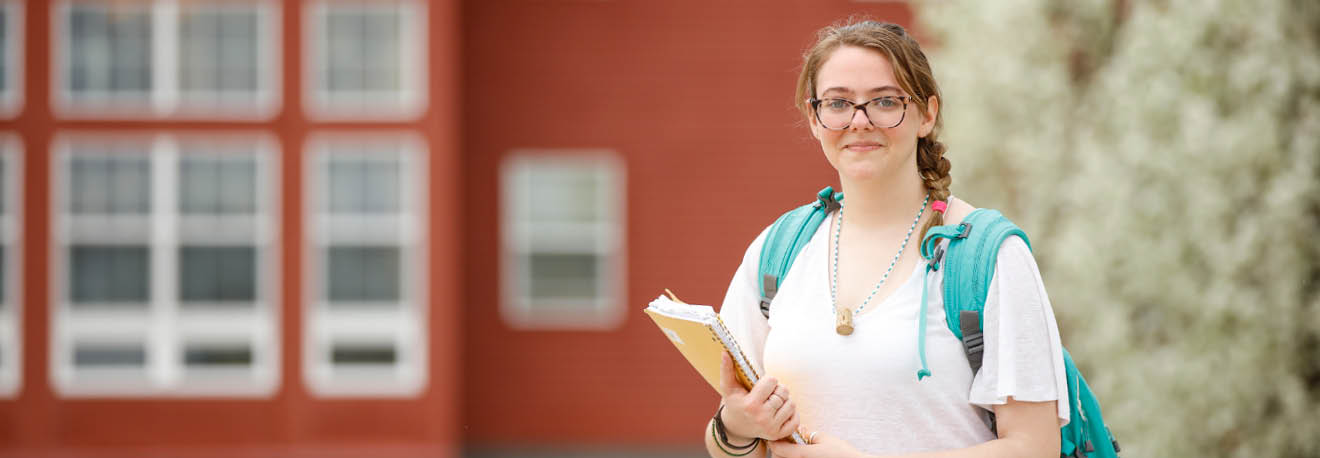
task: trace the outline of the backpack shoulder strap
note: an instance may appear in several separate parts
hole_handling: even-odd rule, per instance
[[[818,193],[815,201],[789,211],[780,216],[769,229],[760,253],[759,267],[757,276],[761,292],[760,307],[762,314],[768,319],[770,304],[796,257],[831,211],[840,208],[843,194],[837,193],[830,187],[826,187]]]
[[[928,272],[944,268],[943,291],[946,323],[951,332],[962,341],[965,353],[973,374],[978,373],[982,365],[984,351],[983,310],[997,262],[998,251],[1004,240],[1011,236],[1018,236],[1030,246],[1029,240],[1022,230],[995,209],[977,209],[965,217],[959,224],[931,227],[921,245],[921,255],[929,261]],[[997,420],[992,412],[989,416],[989,429],[997,434]],[[949,239],[947,251],[939,245],[940,239]],[[923,371],[929,374],[922,354]],[[925,289],[923,284],[923,319]]]
[[[999,248],[1008,237],[1018,236],[1030,247],[1030,242],[1024,231],[995,209],[979,209],[972,212],[957,225],[938,226],[929,231],[922,245],[922,255],[932,262],[933,270],[944,269],[943,291],[947,325],[951,332],[963,342],[974,373],[979,369],[983,352],[983,311],[990,283],[993,279]],[[946,254],[938,244],[941,238],[950,239]]]

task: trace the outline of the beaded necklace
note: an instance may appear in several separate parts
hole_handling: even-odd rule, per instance
[[[916,225],[922,216],[930,198],[929,194],[927,194],[904,238],[902,243],[883,276],[871,292],[856,310],[845,308],[840,312],[837,299],[839,243],[844,215],[842,206],[840,207],[834,242],[833,263],[831,289],[832,308],[836,316],[836,332],[841,335],[850,335],[854,329],[852,322],[853,316],[861,313],[872,298],[882,286],[890,275],[897,262],[900,258]]]

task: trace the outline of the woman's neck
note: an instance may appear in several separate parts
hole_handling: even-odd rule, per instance
[[[863,229],[885,229],[897,226],[906,227],[910,225],[927,192],[924,184],[916,173],[905,173],[888,179],[852,180],[840,175],[841,184],[845,195],[844,203],[846,207],[848,226]]]

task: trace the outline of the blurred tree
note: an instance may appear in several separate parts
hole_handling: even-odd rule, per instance
[[[1320,456],[1320,251],[1320,42],[1320,3],[1313,0],[1248,1],[952,0],[917,3],[918,20],[945,96],[943,140],[950,146],[955,192],[978,206],[1000,208],[1030,233],[1067,344],[1098,393],[1115,434],[1133,456]]]

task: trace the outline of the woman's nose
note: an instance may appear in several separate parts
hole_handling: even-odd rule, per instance
[[[854,110],[854,113],[849,125],[850,130],[869,130],[874,128],[865,109],[858,108]]]

